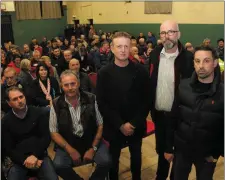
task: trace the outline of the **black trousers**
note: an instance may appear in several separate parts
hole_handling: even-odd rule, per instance
[[[117,137],[113,140],[108,143],[110,143],[110,147],[109,148],[112,159],[112,166],[109,173],[110,180],[118,180],[119,178],[119,161],[121,150],[125,143],[128,145],[130,153],[131,169],[132,176],[132,180],[141,180],[141,168],[142,160],[141,155],[142,137],[137,137],[133,136],[125,137],[122,133],[118,133]]]
[[[192,164],[194,164],[196,168],[196,172],[197,180],[213,180],[213,176],[216,165],[216,163],[214,162],[207,162],[204,157],[201,157],[196,155],[192,156],[188,156],[179,151],[177,152],[176,153],[176,160],[174,168],[174,180],[188,180],[189,173],[191,172]]]
[[[164,158],[164,154],[166,147],[166,121],[167,119],[166,112],[162,111],[155,111],[153,120],[155,125],[155,129],[156,147],[156,151],[158,155],[158,165],[156,175],[157,175],[156,180],[166,180],[168,176],[170,165],[170,163]],[[171,172],[170,176],[170,180],[173,180],[173,166]],[[174,164],[173,165],[174,167]]]

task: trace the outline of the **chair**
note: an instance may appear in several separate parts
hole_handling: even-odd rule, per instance
[[[96,87],[97,79],[97,73],[92,72],[88,74],[88,75],[90,79],[93,84],[94,88]]]

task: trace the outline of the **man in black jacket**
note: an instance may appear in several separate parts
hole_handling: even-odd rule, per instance
[[[217,60],[217,55],[215,50],[208,46],[202,47],[204,46],[195,48],[194,59],[194,63],[195,71],[191,78],[181,81],[176,98],[173,105],[168,121],[169,126],[167,126],[167,149],[169,153],[173,152],[173,146],[175,146],[175,154],[174,179],[177,180],[183,180],[187,179],[191,170],[192,164],[194,164],[196,168],[197,180],[212,180],[218,157],[224,154],[224,86],[220,81],[221,78]]]
[[[160,27],[160,37],[162,41],[162,45],[157,46],[150,54],[149,60],[150,64],[150,77],[151,91],[150,93],[152,102],[151,103],[151,115],[155,125],[156,149],[159,156],[158,161],[157,175],[156,180],[166,180],[168,175],[170,163],[164,158],[164,154],[166,149],[166,129],[167,115],[171,110],[174,99],[174,97],[181,79],[189,78],[194,70],[193,63],[193,54],[185,50],[185,49],[179,41],[180,35],[179,27],[177,23],[170,20],[166,20]],[[170,160],[173,157],[165,153],[165,156],[170,156]]]
[[[88,74],[85,73],[80,71],[80,64],[79,60],[75,59],[71,59],[70,63],[69,64],[69,69],[74,72],[78,76],[80,84],[80,89],[84,91],[91,92],[89,93],[94,93],[95,91],[94,87],[88,75]]]
[[[115,61],[105,66],[98,72],[97,79],[97,85],[96,89],[97,101],[99,105],[99,109],[104,119],[103,137],[110,143],[110,152],[112,156],[112,167],[110,173],[110,179],[114,180],[118,180],[119,159],[121,150],[125,143],[128,144],[131,155],[131,164],[132,180],[141,180],[141,154],[142,138],[146,131],[146,120],[149,110],[149,79],[148,74],[144,67],[139,64],[136,64],[128,60],[130,49],[130,35],[125,32],[116,32],[112,41],[112,49],[111,49],[115,56]]]
[[[9,168],[7,180],[15,180],[26,179],[29,173],[36,173],[39,178],[46,180],[58,180],[58,176],[56,174],[51,160],[47,154],[47,149],[50,143],[50,136],[48,122],[48,114],[43,110],[41,108],[29,106],[26,105],[26,99],[21,89],[15,86],[13,86],[6,90],[7,101],[10,106],[13,109],[2,118],[3,124],[2,131],[3,129],[3,145],[4,157],[8,156],[12,161],[12,167]]]

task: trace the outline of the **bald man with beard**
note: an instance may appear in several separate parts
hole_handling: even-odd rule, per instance
[[[168,124],[167,117],[171,110],[174,99],[176,93],[181,79],[189,78],[194,70],[193,63],[193,54],[185,49],[179,40],[181,36],[178,25],[175,21],[167,20],[161,24],[160,29],[160,37],[162,44],[156,47],[151,53],[149,59],[150,64],[151,94],[152,98],[151,107],[151,115],[155,125],[156,149],[158,156],[158,167],[156,175],[157,175],[156,180],[166,180],[169,172],[170,163],[173,159],[173,153],[174,149],[168,147],[168,142],[171,138],[167,137],[168,135]],[[172,175],[169,179],[173,179]]]

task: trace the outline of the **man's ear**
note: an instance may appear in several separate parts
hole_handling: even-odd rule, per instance
[[[218,59],[215,59],[214,62],[214,68],[216,68],[218,64]]]
[[[6,99],[7,104],[11,107],[11,105],[9,101],[7,100]]]
[[[113,43],[110,47],[111,50],[114,54],[114,46]]]
[[[178,34],[178,38],[179,40],[181,36],[181,32],[179,30]]]

